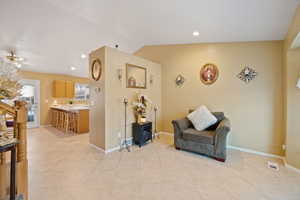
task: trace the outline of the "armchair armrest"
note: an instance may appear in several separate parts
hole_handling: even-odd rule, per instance
[[[229,119],[225,117],[219,124],[217,127],[216,132],[217,130],[217,135],[219,131],[219,133],[223,133],[227,132],[228,133],[231,129],[231,125]]]
[[[226,152],[227,136],[231,128],[230,122],[228,118],[224,118],[219,124],[216,130],[215,143],[215,153],[217,158],[226,159]]]
[[[180,131],[183,131],[189,128],[189,126],[190,128],[192,124],[191,123],[187,118],[181,118],[183,119],[173,120],[172,123],[174,127],[174,129],[177,129]],[[177,130],[173,130],[175,131]]]
[[[190,121],[186,118],[182,118],[184,119],[174,120],[172,122],[174,129],[174,143],[176,148],[180,148],[180,141],[182,138],[182,134],[184,130],[188,129],[192,125]]]

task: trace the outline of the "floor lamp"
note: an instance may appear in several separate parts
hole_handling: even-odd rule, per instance
[[[124,141],[121,145],[120,151],[121,151],[126,148],[128,151],[129,153],[130,151],[130,147],[127,142],[127,108],[128,100],[129,99],[125,98],[123,100],[125,112],[124,128],[125,136]]]

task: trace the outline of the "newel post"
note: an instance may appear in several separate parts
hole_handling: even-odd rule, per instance
[[[20,101],[15,101],[16,117],[15,115],[14,132],[15,136],[18,140],[17,151],[17,194],[21,194],[23,195],[25,200],[29,199],[28,198],[28,170],[27,149],[27,113],[26,102]]]
[[[24,160],[27,160],[27,124],[26,126],[27,120],[27,113],[26,102],[20,101],[15,101],[16,115],[14,132],[15,136],[18,140],[17,151],[17,161],[20,162]]]

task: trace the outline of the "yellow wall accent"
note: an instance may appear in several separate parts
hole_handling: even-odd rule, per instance
[[[51,121],[51,116],[49,111],[51,111],[49,109],[55,99],[52,95],[52,89],[53,85],[52,85],[54,80],[67,80],[76,82],[81,83],[89,83],[89,79],[87,78],[83,78],[65,75],[55,74],[43,73],[26,71],[22,71],[21,70],[20,75],[22,79],[27,79],[40,80],[40,121],[41,125],[49,125]],[[68,98],[60,98],[56,100],[60,103],[64,104],[68,102]]]
[[[285,97],[284,101],[285,109],[285,120],[286,142],[286,160],[288,164],[300,169],[300,125],[299,121],[300,107],[300,89],[295,87],[299,77],[300,79],[300,48],[294,49],[290,49],[291,44],[295,37],[300,31],[300,5],[297,10],[294,18],[289,29],[285,42],[284,47],[284,70],[284,91]]]
[[[232,129],[230,137],[230,144],[235,146],[252,149],[257,151],[280,155],[284,153],[281,148],[284,141],[283,126],[282,69],[282,63],[283,41],[271,41],[267,42],[216,43],[181,45],[170,45],[146,46],[134,54],[162,64],[162,95],[163,117],[163,131],[173,132],[173,128],[171,124],[171,120],[180,118],[186,116],[189,109],[194,108],[200,105],[207,105],[211,111],[222,111],[230,118],[232,125]],[[202,66],[207,63],[212,63],[216,64],[219,70],[219,79],[212,85],[204,85],[200,80],[199,73]],[[237,74],[246,66],[253,67],[259,74],[254,80],[247,84],[238,79]],[[182,74],[187,80],[182,87],[177,87],[174,82],[177,75]]]

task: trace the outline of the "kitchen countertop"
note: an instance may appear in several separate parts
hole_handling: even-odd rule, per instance
[[[49,108],[56,109],[67,111],[72,111],[85,110],[89,110],[89,106],[87,105],[78,105],[74,104],[76,105],[54,105]]]

